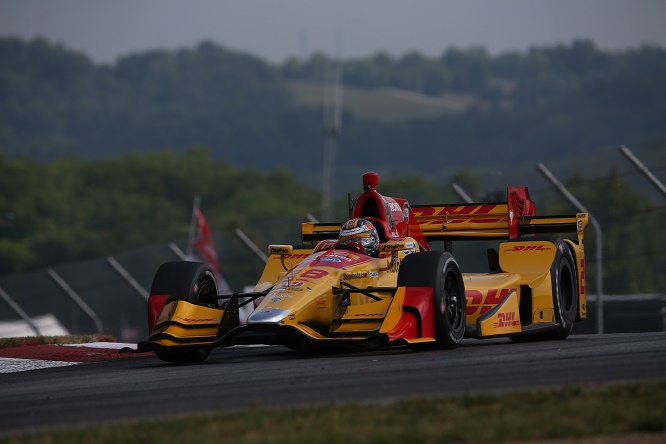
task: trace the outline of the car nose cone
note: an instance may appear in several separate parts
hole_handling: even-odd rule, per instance
[[[247,322],[248,324],[255,323],[277,323],[282,321],[292,310],[272,309],[259,309],[254,312],[248,317]]]

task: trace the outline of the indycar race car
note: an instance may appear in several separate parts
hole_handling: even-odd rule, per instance
[[[567,338],[576,322],[586,318],[585,270],[583,234],[589,216],[585,213],[568,216],[537,216],[526,187],[508,187],[507,202],[411,206],[405,199],[382,196],[377,190],[378,174],[363,174],[363,193],[351,201],[349,223],[302,223],[301,231],[303,246],[270,245],[268,260],[253,293],[218,294],[215,276],[206,264],[195,262],[167,262],[155,274],[148,302],[150,338],[138,344],[138,352],[154,351],[160,360],[171,362],[197,362],[205,360],[213,348],[252,343],[281,345],[298,350],[373,348],[403,345],[415,349],[432,348],[453,349],[465,337],[480,338],[507,336],[514,340]],[[488,273],[462,273],[450,245],[464,239],[501,240],[498,248],[488,248]],[[238,308],[250,304],[255,309],[242,324]],[[575,233],[573,240],[556,237],[556,233]],[[437,252],[431,245],[442,240],[444,248]]]

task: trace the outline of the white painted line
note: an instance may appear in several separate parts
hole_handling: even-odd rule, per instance
[[[49,361],[44,360],[9,358],[0,358],[0,373],[11,373],[31,370],[66,366],[80,364],[79,362]]]
[[[92,343],[68,344],[61,344],[64,346],[85,347],[96,348],[113,349],[117,349],[119,350],[126,347],[132,348],[136,350],[137,344],[133,343],[127,343],[105,342],[90,342]]]

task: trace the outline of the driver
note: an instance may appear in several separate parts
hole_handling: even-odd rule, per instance
[[[372,223],[364,219],[356,218],[358,219],[352,219],[342,224],[337,247],[356,251],[370,256],[377,257],[379,252],[379,236],[377,230]]]

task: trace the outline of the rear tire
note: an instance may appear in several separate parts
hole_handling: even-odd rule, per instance
[[[551,268],[552,291],[555,316],[555,320],[559,325],[557,329],[547,334],[547,338],[558,339],[564,339],[568,337],[572,330],[576,319],[579,296],[575,263],[571,250],[565,241],[560,238],[554,241],[557,252]]]
[[[196,262],[167,262],[160,266],[153,280],[150,295],[168,295],[167,302],[182,300],[193,304],[210,307],[217,308],[219,303],[215,300],[207,300],[207,298],[217,295],[217,284],[213,273],[208,265]],[[156,350],[155,354],[161,361],[176,363],[195,363],[204,361],[211,353],[211,348],[187,348],[175,347],[173,348],[163,348]]]
[[[457,262],[449,252],[431,252],[409,254],[402,260],[398,277],[397,286],[423,286],[433,288],[434,316],[437,347],[443,349],[454,349],[462,340],[465,332],[466,316],[466,301],[463,280]]]
[[[542,340],[564,339],[568,337],[573,328],[577,315],[579,295],[575,262],[571,250],[566,242],[560,238],[547,238],[543,240],[551,241],[557,250],[551,266],[551,283],[554,313],[555,320],[559,325],[553,330],[538,333],[510,336],[511,340],[515,342],[528,342]]]

